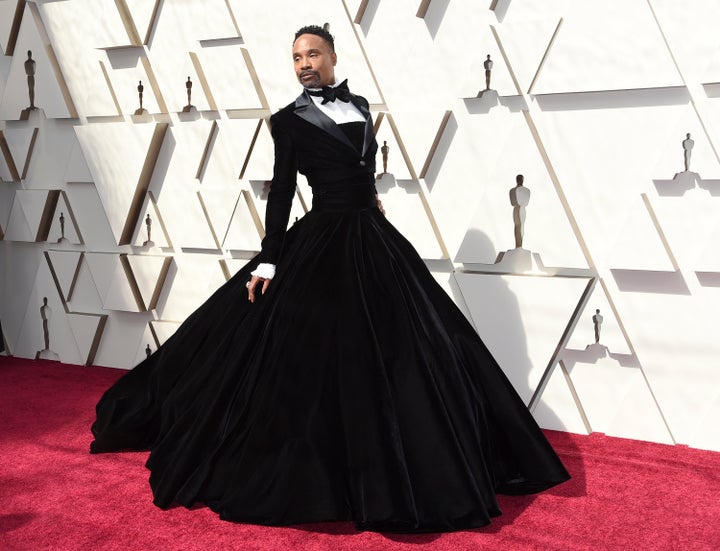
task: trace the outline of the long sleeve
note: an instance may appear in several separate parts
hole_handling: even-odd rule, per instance
[[[265,224],[265,237],[262,241],[262,247],[259,258],[262,263],[277,264],[288,223],[297,180],[297,154],[288,131],[274,115],[271,119],[275,155],[274,170],[266,207]]]

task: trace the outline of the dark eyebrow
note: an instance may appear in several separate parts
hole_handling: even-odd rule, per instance
[[[311,48],[306,51],[308,54],[313,53],[322,53],[321,50],[315,48]],[[293,57],[300,55],[301,55],[301,52],[293,52]]]

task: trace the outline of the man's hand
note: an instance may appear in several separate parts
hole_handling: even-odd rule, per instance
[[[251,303],[255,303],[255,292],[258,285],[260,284],[260,289],[261,294],[265,294],[270,284],[271,279],[263,278],[253,275],[249,283],[248,288],[248,299]]]

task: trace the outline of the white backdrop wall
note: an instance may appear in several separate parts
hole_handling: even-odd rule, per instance
[[[720,289],[720,5],[717,1],[631,0],[317,0],[312,2],[223,0],[0,0],[0,314],[6,353],[33,358],[45,347],[40,306],[48,298],[50,349],[64,362],[130,368],[167,338],[196,306],[256,254],[262,236],[267,184],[272,175],[272,143],[266,119],[299,93],[289,54],[293,32],[306,23],[328,24],[336,38],[337,74],[371,102],[379,141],[389,145],[388,170],[377,182],[390,219],[411,239],[436,277],[475,326],[543,427],[578,432],[591,432],[720,450],[720,340],[717,335]],[[531,194],[522,249],[516,251],[510,190],[521,173]],[[25,63],[29,49],[35,62],[35,109],[31,111]],[[310,200],[310,189],[301,181],[292,216],[302,216]],[[683,142],[689,132],[693,140],[689,169],[685,171]],[[484,91],[486,55],[493,59],[490,90]],[[194,110],[185,114],[187,77],[191,79]],[[598,309],[604,318],[596,344],[592,316]],[[143,82],[143,113],[139,115],[138,81]],[[149,216],[153,246],[147,246]]]

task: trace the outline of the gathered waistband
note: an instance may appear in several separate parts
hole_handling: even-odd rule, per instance
[[[346,186],[339,186],[321,189],[313,192],[312,208],[314,211],[333,212],[340,212],[356,210],[360,210],[372,207],[377,205],[374,188],[372,186],[364,185]]]

